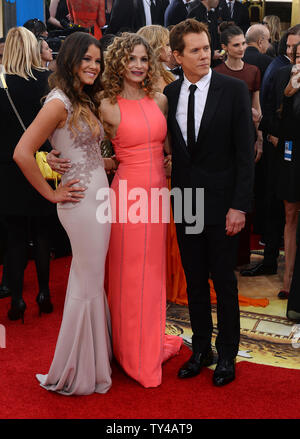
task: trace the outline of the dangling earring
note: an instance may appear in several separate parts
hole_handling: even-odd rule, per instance
[[[146,77],[141,84],[141,88],[145,91],[147,90],[147,88],[149,81],[149,79],[150,78]]]

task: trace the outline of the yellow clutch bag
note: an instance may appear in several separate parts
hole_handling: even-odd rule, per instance
[[[46,180],[51,180],[55,182],[56,188],[58,182],[61,178],[61,175],[55,171],[52,170],[48,163],[46,158],[48,153],[44,151],[37,151],[35,157],[36,157],[36,161],[43,176]]]

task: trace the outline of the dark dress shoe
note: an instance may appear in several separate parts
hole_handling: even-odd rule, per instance
[[[300,312],[299,312],[292,310],[288,310],[287,313],[287,318],[290,320],[295,322],[296,323],[300,323]]]
[[[26,308],[26,304],[22,298],[21,298],[17,300],[13,300],[11,303],[11,307],[8,312],[8,318],[13,321],[15,321],[21,319],[23,324],[24,324],[24,315]]]
[[[213,375],[213,381],[214,385],[218,386],[222,386],[227,384],[231,382],[235,379],[235,359],[220,359],[217,364],[216,368]]]
[[[189,360],[181,367],[178,373],[178,377],[181,378],[186,378],[193,377],[199,374],[202,368],[203,367],[212,365],[214,360],[213,357],[213,352],[210,348],[210,350],[204,353],[193,353]]]
[[[5,285],[0,285],[0,299],[3,298],[11,296],[11,290]]]
[[[39,309],[39,315],[40,317],[42,313],[46,313],[48,314],[53,312],[53,305],[50,298],[50,294],[48,290],[46,291],[40,291],[37,297],[36,296],[36,301],[38,305]]]
[[[275,266],[267,266],[262,263],[259,263],[247,269],[244,269],[240,271],[241,276],[249,276],[247,277],[255,276],[268,275],[272,275],[277,274],[277,267]]]
[[[282,290],[278,293],[278,296],[277,297],[282,300],[287,299],[288,299],[289,293],[288,291]]]

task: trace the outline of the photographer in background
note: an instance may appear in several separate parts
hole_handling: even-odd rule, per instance
[[[24,27],[31,31],[37,38],[42,37],[48,38],[48,32],[45,23],[40,20],[36,18],[33,19],[28,20],[23,24],[23,28]]]

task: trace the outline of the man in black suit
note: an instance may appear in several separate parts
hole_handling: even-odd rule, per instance
[[[221,21],[232,21],[243,30],[245,34],[250,26],[250,21],[248,7],[236,0],[220,0],[219,6],[217,11]]]
[[[198,374],[203,366],[212,364],[211,340],[213,328],[211,313],[210,291],[208,279],[211,274],[217,296],[218,335],[216,341],[216,348],[219,356],[213,379],[215,385],[220,386],[228,383],[235,378],[235,358],[238,352],[240,332],[237,280],[234,273],[239,233],[245,224],[245,212],[249,211],[251,205],[254,163],[252,114],[248,90],[244,82],[218,73],[210,69],[211,50],[207,28],[204,24],[192,19],[188,19],[172,28],[170,35],[170,44],[177,62],[183,69],[184,77],[172,83],[165,88],[164,92],[168,99],[169,108],[168,125],[171,136],[172,152],[172,187],[181,189],[184,203],[190,204],[197,210],[196,188],[204,188],[204,227],[202,232],[192,233],[187,231],[185,221],[176,223],[177,235],[182,262],[186,277],[190,317],[193,334],[192,339],[193,353],[189,361],[182,366],[178,373],[180,378],[192,377]],[[186,196],[185,188],[192,188],[194,192],[191,200]]]
[[[190,2],[190,0],[171,0],[171,1],[165,12],[164,22],[166,27],[173,25],[175,25],[180,22],[185,20],[187,17],[188,9],[188,5]]]
[[[247,46],[243,60],[247,63],[254,65],[258,67],[261,73],[261,79],[262,81],[265,72],[270,63],[273,61],[273,58],[265,54],[269,47],[270,33],[267,27],[261,24],[253,24],[248,30],[245,35],[246,39]]]
[[[270,32],[266,25],[256,24],[251,26],[246,33],[246,39],[247,47],[243,59],[246,63],[254,65],[259,68],[261,75],[261,81],[263,79],[266,69],[273,60],[273,58],[267,55],[266,52],[269,48]],[[265,180],[266,172],[265,167],[266,165],[263,153],[263,134],[261,130],[257,131],[258,136],[256,144],[257,156],[256,155],[255,178],[254,194],[255,214],[252,219],[254,232],[264,235],[264,229],[266,217],[264,193],[262,189],[265,185]]]
[[[123,31],[128,31],[135,32],[145,25],[158,24],[164,26],[164,14],[166,9],[169,4],[169,0],[114,0],[111,12],[110,21],[106,33],[116,34]]]
[[[187,17],[195,19],[206,24],[208,28],[210,35],[210,41],[212,53],[212,61],[215,60],[215,61],[221,58],[220,51],[221,47],[220,42],[218,28],[218,17],[216,11],[217,6],[218,8],[219,0],[202,0],[189,10]]]

